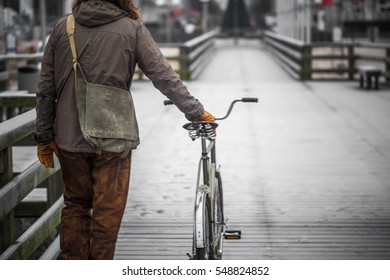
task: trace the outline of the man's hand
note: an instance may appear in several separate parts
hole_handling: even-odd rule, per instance
[[[202,121],[215,122],[215,118],[209,113],[210,112],[204,111],[203,115],[200,117],[199,117],[198,121]]]
[[[200,117],[199,117],[198,121],[204,121],[211,122],[215,122],[215,118],[210,113],[206,111],[204,111],[203,115]],[[214,134],[216,135],[216,129],[213,129]]]
[[[58,149],[55,140],[51,140],[48,144],[43,144],[45,145],[39,144],[37,146],[37,152],[38,158],[41,163],[45,165],[46,168],[54,168],[53,153],[54,152],[58,158]]]

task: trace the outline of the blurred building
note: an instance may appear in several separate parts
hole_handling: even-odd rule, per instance
[[[196,0],[140,0],[135,2],[140,9],[141,15],[143,20],[157,42],[182,42],[190,39],[204,32],[202,24],[204,9],[206,7],[208,11],[207,22],[207,26],[210,30],[220,25],[221,8],[217,0],[208,0],[206,1]]]
[[[301,40],[309,42],[314,41],[362,40],[377,41],[390,41],[390,0],[275,0],[276,22],[275,31],[282,34]]]
[[[41,50],[41,46],[46,42],[47,38],[58,19],[71,12],[71,8],[72,0],[0,0],[0,53],[5,53],[5,37],[10,38],[17,38],[17,52],[32,52],[37,50]],[[203,7],[207,6],[208,10],[207,26],[211,29],[219,26],[221,10],[218,0],[210,0],[204,3],[199,0],[133,0],[135,4],[140,10],[142,19],[146,24],[155,40],[159,42],[180,42],[188,40],[203,33],[202,26]]]
[[[341,18],[345,35],[351,39],[365,37],[372,41],[386,40],[390,42],[390,0],[364,1],[359,1],[356,0],[352,1],[339,1]]]
[[[43,7],[45,11],[44,19],[47,21],[45,23],[49,30],[46,32],[50,32],[50,26],[53,26],[58,19],[70,11],[70,8],[72,0],[0,0],[0,8],[2,11],[2,19],[0,25],[0,32],[5,32],[11,30],[18,33],[21,38],[31,39],[36,38],[40,38],[39,33],[42,26],[41,19],[42,21],[41,12]]]
[[[181,23],[177,21],[179,21],[184,12],[185,6],[185,2],[178,0],[140,0],[134,2],[140,10],[141,16],[143,21],[148,28],[155,40],[161,42],[170,42],[180,40],[178,37],[178,33],[185,33],[177,27]]]
[[[17,37],[18,46],[17,50],[20,52],[30,52],[37,51],[42,43],[46,41],[47,36],[58,19],[70,12],[72,0],[0,0],[0,38],[7,38],[11,35]],[[5,40],[0,40],[0,53],[3,53],[5,48]]]

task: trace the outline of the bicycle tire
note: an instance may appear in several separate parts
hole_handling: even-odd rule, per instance
[[[197,192],[197,202],[195,208],[194,238],[193,247],[194,256],[192,257],[196,260],[206,260],[213,259],[214,255],[212,246],[211,235],[211,229],[212,225],[211,220],[211,203],[209,195],[205,190],[201,190]]]
[[[215,178],[214,197],[214,210],[215,208],[214,216],[215,214],[214,221],[214,226],[215,230],[214,230],[216,238],[215,242],[215,246],[213,250],[214,254],[214,259],[222,260],[222,248],[223,236],[225,225],[224,215],[223,202],[223,188],[221,174],[217,170]]]

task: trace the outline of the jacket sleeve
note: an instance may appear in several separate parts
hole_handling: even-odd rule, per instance
[[[56,99],[56,95],[54,79],[54,57],[53,36],[50,36],[44,52],[43,59],[41,67],[41,72],[39,81],[38,85],[38,89],[36,101],[36,131],[34,136],[38,143],[47,142],[55,138],[54,126],[55,118]]]
[[[169,63],[161,52],[158,46],[143,23],[141,21],[137,31],[137,37],[136,56],[139,67],[152,82],[154,86],[176,105],[180,111],[184,113],[187,119],[191,121],[195,121],[203,114],[204,110],[202,104],[189,93],[187,89]]]

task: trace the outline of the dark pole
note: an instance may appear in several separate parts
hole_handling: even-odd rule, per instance
[[[232,9],[233,15],[233,31],[234,43],[236,44],[238,43],[239,21],[239,12],[238,14],[239,8],[239,4],[238,0],[234,0],[234,8]]]
[[[4,36],[4,26],[3,9],[4,1],[2,0],[0,0],[0,19],[1,17],[0,24],[0,38],[3,38],[0,40],[3,40]]]
[[[44,50],[46,42],[46,0],[40,0],[40,13],[41,27],[41,31],[42,49]]]

